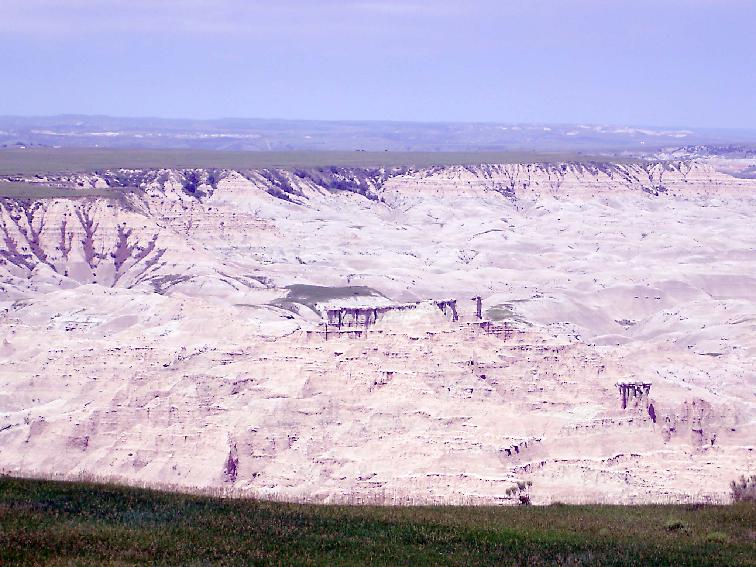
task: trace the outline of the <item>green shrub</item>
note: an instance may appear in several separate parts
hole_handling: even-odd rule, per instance
[[[735,481],[731,481],[730,485],[732,498],[734,502],[756,502],[756,475],[752,475],[749,477],[741,476],[739,480]]]
[[[506,489],[505,492],[507,496],[517,496],[520,505],[530,506],[531,502],[530,496],[528,493],[529,488],[532,487],[532,481],[516,481],[515,485]]]
[[[726,533],[720,532],[709,532],[706,537],[707,542],[714,543],[725,544],[729,542],[729,537]]]

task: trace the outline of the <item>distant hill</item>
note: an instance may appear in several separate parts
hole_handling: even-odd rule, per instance
[[[62,115],[47,117],[0,117],[0,147],[39,146],[161,149],[166,148],[253,151],[315,150],[385,151],[572,151],[620,153],[705,144],[756,144],[756,131],[642,127],[572,124],[439,123],[364,121],[323,121],[243,119],[192,120],[188,119],[132,118],[101,116]]]

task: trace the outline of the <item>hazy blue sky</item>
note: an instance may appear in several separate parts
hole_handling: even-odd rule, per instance
[[[232,116],[281,118],[626,123],[642,125],[756,127],[756,0],[355,0],[0,0],[0,67],[4,83],[0,93],[0,114],[47,114],[68,113],[207,118]]]

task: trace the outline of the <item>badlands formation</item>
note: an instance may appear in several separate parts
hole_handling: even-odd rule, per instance
[[[39,197],[0,198],[0,469],[10,474],[73,477],[87,475],[146,485],[218,489],[270,498],[355,502],[515,503],[519,494],[506,489],[526,480],[533,503],[726,501],[731,478],[754,472],[756,347],[756,180],[737,178],[698,161],[647,164],[518,164],[436,168],[267,170],[126,170],[0,181],[39,183]],[[74,188],[81,196],[56,197],[50,186]]]

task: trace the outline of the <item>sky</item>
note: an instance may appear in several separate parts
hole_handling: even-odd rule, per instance
[[[301,119],[578,123],[705,127],[756,128],[756,0],[119,0],[0,0],[0,70],[4,79],[0,95],[0,115],[96,114],[182,118],[236,117]]]

